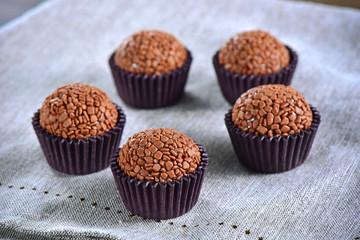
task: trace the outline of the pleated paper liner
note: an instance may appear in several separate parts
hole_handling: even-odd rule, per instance
[[[171,182],[166,181],[164,184],[160,182],[138,180],[127,175],[121,170],[117,161],[120,149],[113,157],[111,161],[111,167],[119,192],[124,204],[129,211],[138,216],[149,219],[157,219],[157,220],[174,218],[182,215],[190,211],[197,202],[208,163],[208,156],[205,149],[200,145],[198,145],[201,153],[201,162],[197,169],[186,177],[181,178],[181,180],[175,180]]]
[[[39,125],[39,111],[37,111],[32,119],[32,125],[37,136],[46,159],[49,165],[56,170],[64,173],[80,175],[93,173],[101,170],[109,166],[112,155],[113,156],[114,152],[119,146],[125,122],[125,115],[122,109],[116,105],[118,113],[118,122],[111,130],[101,135],[84,139],[67,139],[59,137],[49,133]]]
[[[225,116],[225,121],[231,140],[234,149],[239,161],[247,167],[256,171],[264,173],[278,173],[290,170],[302,164],[307,158],[321,120],[320,114],[315,107],[311,107],[313,114],[313,124],[307,129],[293,135],[275,137],[261,136],[241,131],[238,127],[233,124],[231,116],[232,114],[232,108]]]
[[[126,71],[121,69],[116,65],[114,60],[115,52],[110,56],[109,63],[113,78],[119,95],[125,103],[133,107],[138,108],[150,109],[163,107],[171,105],[179,101],[183,93],[192,60],[191,52],[187,50],[187,59],[182,66],[167,73],[158,75],[139,74]]]
[[[227,70],[219,64],[218,57],[219,50],[213,57],[213,63],[216,74],[217,75],[218,83],[221,89],[223,95],[228,102],[232,105],[235,103],[238,97],[249,89],[260,85],[271,84],[277,84],[290,85],[291,83],[292,77],[298,62],[298,57],[295,51],[287,46],[285,47],[289,50],[290,56],[290,61],[288,65],[280,71],[275,73],[256,76],[254,75],[247,75],[243,74],[233,73]]]

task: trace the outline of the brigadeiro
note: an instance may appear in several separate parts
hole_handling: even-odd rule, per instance
[[[149,219],[168,219],[177,217],[184,214],[192,209],[197,202],[208,162],[208,156],[205,149],[184,134],[173,129],[163,128],[152,128],[140,132],[130,137],[124,146],[114,156],[111,162],[111,168],[119,191],[122,199],[127,209],[134,214]]]
[[[125,103],[133,107],[140,108],[159,108],[174,104],[181,98],[186,82],[192,59],[191,53],[172,35],[167,33],[155,30],[149,31],[140,31],[126,38],[111,56],[109,62],[115,84],[120,96]]]
[[[73,83],[58,88],[45,99],[40,110],[35,113],[32,122],[36,134],[47,161],[51,167],[61,172],[72,174],[87,174],[99,171],[109,166],[111,158],[119,145],[125,121],[125,115],[122,109],[113,103],[105,93],[96,87],[81,83]]]
[[[296,67],[298,59],[296,52],[288,46],[284,45],[275,37],[264,31],[259,30],[239,33],[230,38],[225,44],[213,57],[213,63],[219,84],[224,97],[233,105],[238,97],[249,89],[260,85],[269,84],[279,84],[290,85],[292,77]]]
[[[296,167],[304,162],[308,155],[320,123],[320,115],[318,111],[315,107],[310,106],[302,95],[292,87],[278,84],[271,85],[263,85],[250,89],[239,97],[233,107],[225,116],[225,122],[235,151],[240,162],[246,166],[257,171],[267,173],[275,173],[287,171]]]

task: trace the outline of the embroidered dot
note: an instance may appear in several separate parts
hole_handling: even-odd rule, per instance
[[[130,217],[134,217],[135,215],[131,213],[129,215]]]
[[[232,225],[232,228],[236,229],[237,227],[237,225]]]
[[[25,188],[26,187],[22,186],[18,189],[22,189],[21,190]]]
[[[35,192],[36,188],[34,187],[30,190],[34,190]]]
[[[205,224],[208,226],[211,224],[209,223]]]
[[[110,210],[110,207],[106,207],[103,209],[107,210]]]
[[[80,201],[84,201],[86,199],[84,198],[80,198]]]
[[[119,213],[119,214],[123,212],[120,210],[118,210],[117,213]]]
[[[224,222],[220,222],[217,224],[222,225],[224,224]]]
[[[155,222],[161,222],[161,220],[156,219]]]
[[[258,240],[263,240],[263,237],[258,237]]]
[[[96,205],[97,207],[97,203],[96,202],[92,202],[91,205],[95,207]]]
[[[245,230],[245,234],[249,235],[250,234],[250,230]]]
[[[199,227],[199,225],[197,224],[193,227]]]
[[[173,222],[170,222],[167,224],[172,225],[173,225]]]
[[[48,191],[44,191],[44,194],[48,194]]]
[[[184,228],[188,226],[185,224],[181,226]]]
[[[55,194],[55,196],[60,196],[60,194]]]
[[[74,197],[71,195],[68,196],[69,199]]]
[[[9,186],[7,187],[9,188],[13,188],[13,186],[11,185]]]

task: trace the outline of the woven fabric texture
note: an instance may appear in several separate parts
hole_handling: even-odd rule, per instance
[[[301,2],[245,0],[156,1],[96,0],[55,0],[48,1],[0,29],[0,147],[0,237],[22,239],[210,239],[356,239],[360,237],[360,81],[360,11]],[[31,124],[31,117],[41,106],[43,100],[57,87],[74,82],[82,82],[96,86],[105,91],[112,100],[123,108],[127,118],[120,146],[136,132],[153,127],[169,127],[184,133],[206,148],[209,155],[209,164],[198,202],[190,212],[178,218],[164,221],[147,220],[130,214],[122,202],[110,169],[83,176],[67,175],[53,170],[47,163]],[[278,174],[261,174],[248,170],[237,159],[224,123],[224,116],[231,107],[222,96],[212,64],[212,57],[234,33],[261,28],[270,32],[297,52],[299,60],[291,85],[301,92],[310,103],[320,111],[322,120],[307,160],[300,166],[290,171]],[[128,107],[118,96],[107,61],[122,39],[143,29],[158,29],[174,34],[192,54],[193,59],[183,97],[175,106],[153,110],[141,110]]]

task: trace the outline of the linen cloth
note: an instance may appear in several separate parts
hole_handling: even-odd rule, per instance
[[[43,4],[0,29],[0,136],[0,238],[40,239],[293,239],[356,239],[360,237],[360,148],[360,106],[360,11],[301,2],[245,0],[237,1],[224,0],[176,1],[76,0],[53,0]],[[97,173],[81,176],[62,174],[50,168],[46,161],[31,124],[31,119],[46,97],[58,87],[73,82],[82,82],[96,86],[105,91],[112,100],[123,107],[127,120],[120,145],[136,132],[153,127],[169,127],[184,133],[206,147],[210,159],[199,200],[191,211],[178,218],[164,221],[146,220],[130,214],[123,205],[115,184],[110,168]],[[304,164],[288,172],[277,174],[262,174],[249,170],[238,162],[224,123],[224,115],[231,107],[221,94],[211,62],[213,54],[235,33],[255,29],[265,29],[298,52],[299,62],[291,85],[304,95],[308,102],[319,109],[322,120],[310,154]],[[173,106],[154,110],[138,110],[125,105],[117,94],[107,61],[122,39],[142,29],[159,29],[173,34],[192,52],[193,60],[184,94],[180,102]]]

